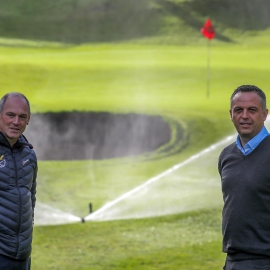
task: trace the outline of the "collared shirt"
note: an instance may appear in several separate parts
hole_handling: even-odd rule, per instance
[[[269,133],[265,127],[263,127],[261,131],[244,146],[244,149],[242,146],[240,141],[239,134],[237,137],[236,144],[240,151],[245,155],[247,155],[251,153],[259,144],[265,137],[269,135]]]

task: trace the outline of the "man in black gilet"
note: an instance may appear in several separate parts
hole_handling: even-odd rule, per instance
[[[218,169],[221,177],[224,206],[222,216],[223,252],[227,253],[225,265],[223,269],[228,270],[270,270],[270,137],[268,132],[264,125],[268,112],[266,105],[266,97],[263,91],[254,85],[242,85],[235,90],[231,97],[231,104],[230,113],[231,119],[238,133],[236,141],[227,147],[221,152],[218,163]]]

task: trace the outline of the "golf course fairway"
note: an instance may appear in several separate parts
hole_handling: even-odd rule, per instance
[[[39,160],[37,199],[37,216],[43,215],[38,209],[56,210],[56,221],[58,212],[76,217],[73,224],[67,224],[43,226],[35,222],[32,261],[32,270],[140,269],[145,270],[152,269],[211,270],[222,269],[224,256],[221,251],[221,202],[220,181],[217,171],[217,160],[219,152],[225,144],[214,150],[210,147],[235,134],[228,112],[230,95],[237,86],[244,84],[255,84],[264,90],[267,96],[270,96],[269,79],[269,70],[270,47],[265,44],[266,37],[262,35],[261,39],[231,44],[213,41],[211,45],[210,72],[207,67],[207,44],[203,39],[197,44],[181,46],[128,43],[105,43],[74,45],[42,43],[35,42],[27,44],[13,42],[12,46],[8,45],[0,47],[0,68],[1,94],[12,91],[22,92],[28,97],[32,105],[32,114],[50,112],[104,112],[114,114],[130,114],[135,113],[162,117],[172,127],[170,150],[162,155],[160,149],[131,156],[98,160],[73,160],[71,154],[69,160]],[[139,194],[125,198],[122,204],[116,205],[111,211],[109,220],[80,222],[81,218],[89,214],[89,203],[91,202],[95,211],[176,165],[180,164],[208,148],[211,150],[157,181]],[[183,141],[175,143],[175,123],[179,124],[183,130]],[[207,95],[207,77],[210,73],[209,97]],[[79,127],[76,131],[78,141],[82,135]],[[117,217],[115,221],[113,212]]]

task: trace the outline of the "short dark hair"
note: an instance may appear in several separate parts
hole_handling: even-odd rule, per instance
[[[232,105],[232,101],[235,95],[240,92],[254,92],[258,94],[258,95],[261,99],[262,108],[264,111],[267,107],[266,106],[266,96],[264,92],[258,87],[254,85],[242,85],[240,86],[233,91],[235,92],[232,93],[230,101]]]
[[[18,96],[23,98],[26,102],[28,106],[29,110],[29,116],[31,113],[29,100],[26,97],[26,96],[21,93],[17,92],[11,92],[6,94],[1,98],[0,103],[0,113],[2,113],[5,104],[7,99],[9,98],[7,97],[14,96]]]

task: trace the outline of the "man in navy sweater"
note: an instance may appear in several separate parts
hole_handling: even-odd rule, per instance
[[[242,85],[235,90],[231,97],[231,104],[230,113],[231,119],[238,133],[236,141],[227,147],[221,152],[218,163],[218,169],[221,177],[224,206],[222,216],[223,252],[227,253],[225,265],[223,269],[228,270],[270,270],[270,137],[268,132],[264,125],[268,112],[266,105],[266,97],[263,91],[259,88],[253,85]]]

